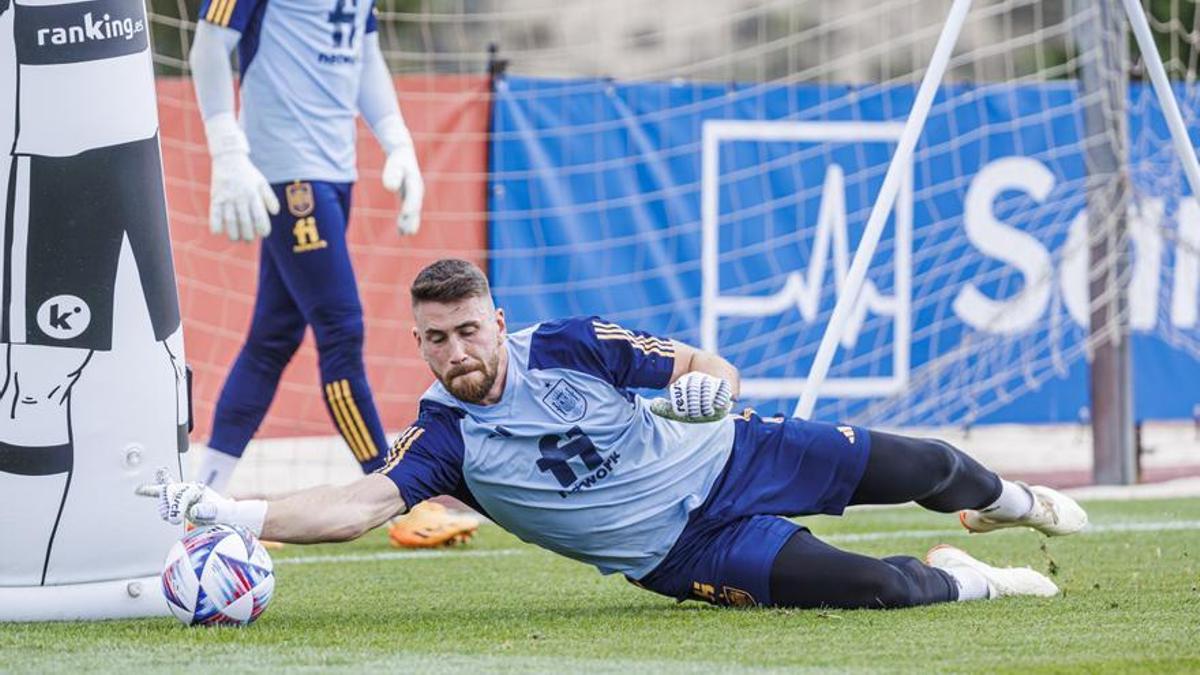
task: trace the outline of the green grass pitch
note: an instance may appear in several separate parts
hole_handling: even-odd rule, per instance
[[[812,530],[843,547],[870,554],[922,554],[931,544],[951,542],[992,563],[1032,566],[1052,575],[1065,592],[1058,599],[1010,599],[891,611],[724,610],[692,602],[678,604],[525,544],[493,526],[485,526],[471,546],[433,554],[393,551],[380,531],[347,545],[290,546],[276,554],[276,598],[258,623],[246,629],[187,629],[171,618],[84,624],[0,624],[0,672],[145,671],[220,673],[296,669],[326,672],[702,672],[755,670],[952,671],[1198,671],[1200,664],[1200,499],[1088,503],[1095,531],[1051,541],[1026,530],[966,536],[952,517],[909,508],[855,511],[843,518],[807,518]]]

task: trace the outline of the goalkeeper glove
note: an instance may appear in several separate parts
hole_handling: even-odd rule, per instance
[[[401,195],[403,202],[396,221],[400,235],[405,236],[417,234],[420,226],[420,218],[425,189],[411,136],[401,117],[395,114],[380,122],[375,129],[378,138],[387,153],[387,157],[382,175],[383,186],[389,191]]]
[[[661,416],[683,422],[705,422],[723,418],[728,412],[732,403],[732,388],[726,380],[701,372],[688,372],[669,386],[669,399],[665,401],[660,399],[652,404],[652,411]]]
[[[265,178],[250,161],[248,141],[231,113],[220,113],[205,121],[205,129],[212,162],[212,174],[210,208],[210,227],[213,234],[220,234],[223,229],[232,241],[253,241],[256,236],[267,237],[271,229],[269,215],[277,215],[280,210],[279,201]]]
[[[198,526],[217,524],[226,524],[244,527],[256,535],[261,533],[266,513],[267,502],[260,500],[239,501],[224,497],[204,484],[195,482],[172,482],[170,472],[164,467],[157,470],[155,483],[140,486],[135,490],[138,495],[157,499],[159,514],[164,521],[177,525],[186,520]]]

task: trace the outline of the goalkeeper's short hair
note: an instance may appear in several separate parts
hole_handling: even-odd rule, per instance
[[[410,287],[411,299],[414,306],[422,302],[437,302],[448,303],[474,297],[490,297],[490,287],[487,279],[481,270],[471,262],[460,259],[440,259],[424,268],[417,276]]]

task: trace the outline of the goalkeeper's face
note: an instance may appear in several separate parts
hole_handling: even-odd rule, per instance
[[[453,302],[421,302],[414,307],[415,326],[414,331],[422,356],[438,379],[452,395],[464,402],[490,404],[499,400],[503,383],[497,381],[499,376],[505,327],[503,311],[494,307],[489,297],[473,297]]]

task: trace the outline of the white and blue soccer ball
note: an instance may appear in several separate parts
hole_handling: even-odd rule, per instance
[[[274,589],[273,562],[263,546],[253,534],[244,528],[226,525],[213,525],[193,530],[173,546],[167,557],[162,577],[163,592],[172,613],[185,625],[248,625],[258,618],[268,605]]]

